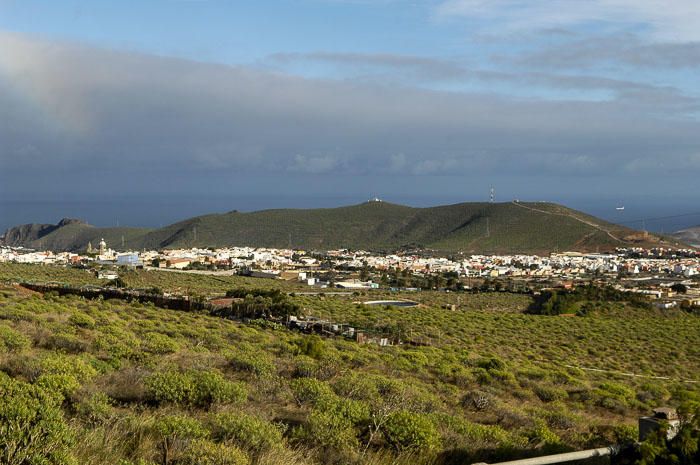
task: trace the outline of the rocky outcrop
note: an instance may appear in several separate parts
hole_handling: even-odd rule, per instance
[[[40,239],[45,236],[65,226],[75,224],[87,224],[79,219],[64,218],[56,224],[26,224],[13,227],[6,230],[1,239],[5,245],[14,246],[21,246]]]

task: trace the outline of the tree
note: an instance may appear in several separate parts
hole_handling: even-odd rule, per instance
[[[679,294],[686,294],[688,290],[687,286],[681,283],[676,283],[671,286],[671,290]]]

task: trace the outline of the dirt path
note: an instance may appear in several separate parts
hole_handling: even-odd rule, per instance
[[[524,205],[519,202],[513,201],[513,204],[522,208],[541,213],[556,216],[561,216],[568,217],[587,225],[592,227],[599,231],[606,233],[609,237],[618,242],[622,243],[626,242],[621,239],[615,236],[608,230],[592,222],[583,219],[571,214],[550,212],[548,211],[535,208]]]

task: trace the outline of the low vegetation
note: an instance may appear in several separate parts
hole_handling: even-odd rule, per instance
[[[441,464],[489,462],[636,440],[637,418],[664,404],[691,411],[700,404],[700,384],[687,382],[700,377],[700,317],[681,311],[660,312],[619,300],[571,318],[528,314],[531,296],[505,293],[457,294],[430,292],[385,295],[419,301],[417,308],[362,306],[363,295],[289,295],[260,288],[259,279],[256,286],[225,286],[217,290],[259,305],[282,305],[286,311],[315,316],[375,332],[396,334],[403,344],[381,347],[344,338],[302,334],[258,318],[243,321],[193,312],[181,312],[133,302],[37,294],[18,288],[0,288],[0,440],[1,462],[12,464],[319,464]],[[691,454],[696,434],[691,430],[675,442],[649,441],[634,460],[663,464],[670,454]],[[456,304],[456,311],[444,309],[445,304]]]

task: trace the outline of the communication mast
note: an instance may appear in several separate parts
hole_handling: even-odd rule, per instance
[[[495,201],[495,188],[493,187],[491,187],[490,192],[490,203],[494,203]]]

